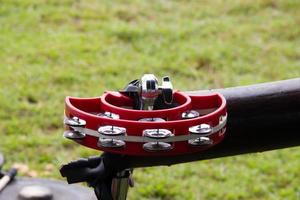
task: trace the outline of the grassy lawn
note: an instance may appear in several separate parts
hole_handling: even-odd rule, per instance
[[[60,165],[78,157],[94,155],[100,153],[82,147],[62,138],[64,98],[66,95],[84,97],[101,95],[103,91],[120,89],[129,81],[139,77],[145,73],[154,73],[159,77],[170,74],[176,89],[189,90],[236,86],[296,77],[300,77],[300,0],[255,0],[151,1],[44,0],[0,0],[0,149],[7,157],[7,168],[16,163],[22,163],[29,166],[30,170],[24,171],[21,175],[56,178],[60,178],[58,171]],[[159,167],[135,170],[136,187],[130,190],[130,200],[151,199],[178,200],[191,199],[300,199],[300,147],[260,154],[256,154],[177,165],[169,167]]]

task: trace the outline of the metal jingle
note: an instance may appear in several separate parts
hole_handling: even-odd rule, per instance
[[[121,148],[125,147],[126,142],[125,144],[125,142],[121,140],[111,139],[103,138],[99,138],[97,146],[98,145],[99,147],[110,148]]]
[[[190,133],[193,134],[210,134],[212,131],[212,129],[210,125],[206,124],[201,124],[199,125],[190,127],[189,130]]]
[[[145,143],[143,146],[143,149],[147,151],[153,152],[160,151],[168,151],[172,149],[173,148],[171,144],[163,142],[147,142],[149,143]]]
[[[190,111],[183,112],[182,115],[182,119],[190,119],[195,118],[200,116],[199,112],[198,112],[194,110],[188,110]]]
[[[107,118],[116,119],[120,119],[120,116],[117,114],[109,112],[103,112],[105,113],[100,113],[96,115]]]
[[[109,125],[107,126],[103,126],[99,127],[98,132],[102,135],[109,136],[113,136],[124,135],[126,133],[126,129],[122,127],[115,126],[111,126]]]
[[[161,118],[141,118],[143,119],[139,119],[138,121],[143,122],[164,122],[165,120]]]
[[[70,139],[82,139],[86,137],[86,134],[78,131],[72,130],[67,130],[69,131],[65,131],[63,135],[64,135],[65,138]]]
[[[86,125],[86,121],[78,118],[79,117],[75,117],[71,118],[67,118],[64,120],[64,124],[71,127],[85,127]]]
[[[170,130],[166,129],[147,129],[143,131],[143,136],[150,138],[161,139],[167,138],[171,136],[172,136],[172,132]]]
[[[189,145],[196,146],[200,146],[209,145],[213,144],[213,142],[210,138],[206,137],[199,137],[199,138],[191,140],[188,141]]]

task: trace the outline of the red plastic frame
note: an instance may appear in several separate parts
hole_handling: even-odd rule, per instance
[[[189,134],[189,128],[201,124],[208,124],[215,128],[220,122],[220,117],[227,116],[226,109],[226,100],[220,93],[211,93],[199,96],[189,96],[181,92],[176,91],[174,94],[174,101],[180,105],[170,109],[148,111],[144,110],[134,110],[126,107],[131,107],[133,103],[132,99],[118,92],[106,92],[101,97],[91,98],[82,98],[66,97],[65,102],[65,114],[67,118],[77,117],[86,121],[86,129],[97,131],[100,126],[111,125],[126,128],[126,134],[129,136],[142,136],[145,129],[168,129],[176,136]],[[225,135],[226,126],[219,131],[209,136],[213,144],[202,146],[190,146],[187,141],[174,142],[172,150],[166,151],[150,152],[143,149],[143,143],[133,142],[126,142],[125,148],[105,148],[97,145],[99,137],[88,135],[84,138],[79,140],[74,140],[78,143],[87,147],[103,151],[122,154],[143,156],[172,155],[184,154],[202,151],[218,144],[222,141]],[[182,113],[189,110],[197,110],[201,112],[206,112],[205,115],[190,119],[181,119]],[[119,115],[121,119],[112,119],[96,115],[96,113],[102,113],[104,112],[111,112]],[[137,121],[142,118],[162,118],[166,120],[165,122],[145,122]],[[66,126],[66,130],[71,128]]]

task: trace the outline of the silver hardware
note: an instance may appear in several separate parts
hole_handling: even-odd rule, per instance
[[[104,137],[99,137],[98,144],[98,146],[100,146],[108,148],[121,148],[125,146],[125,142],[123,140],[110,138],[105,138],[106,135],[107,136],[118,136],[125,135],[126,131],[126,129],[122,127],[113,126],[109,126],[103,126],[99,127],[98,132],[99,133]]]
[[[136,142],[140,143],[153,142],[166,142],[168,143],[186,141],[192,139],[196,139],[200,137],[199,134],[183,134],[175,136],[174,136],[163,139],[160,139],[150,138],[142,136],[131,135],[109,136],[104,136],[100,135],[100,137],[104,138],[117,139],[124,140],[122,141],[129,142]],[[99,137],[99,132],[97,131],[85,128],[83,129],[77,129],[79,130],[90,136],[95,137]],[[213,130],[210,134],[202,135],[200,136],[206,136],[206,137],[214,134],[220,131],[226,124],[223,124],[212,128]]]
[[[101,145],[101,147],[110,148],[121,148],[125,147],[125,142],[121,140],[113,139],[103,138],[99,138],[97,146],[98,144],[99,148]]]
[[[66,131],[65,131],[63,135],[64,135],[65,138],[74,140],[78,139],[82,139],[86,137],[86,134],[75,130],[68,130]]]
[[[132,81],[122,90],[120,92],[125,94],[133,98],[135,102],[135,108],[139,110],[153,110],[155,102],[156,102],[157,98],[161,95],[162,99],[165,104],[172,104],[173,100],[173,87],[169,77],[167,76],[163,77],[162,80],[162,85],[158,87],[158,81],[156,77],[152,74],[144,74],[139,81],[138,79]]]
[[[152,74],[146,74],[142,76],[141,81],[141,99],[142,101],[141,110],[153,110],[154,105],[155,101],[159,95],[160,93],[160,91],[158,89],[158,81],[156,77]]]
[[[130,169],[126,169],[116,174],[116,178],[115,176],[112,181],[111,193],[113,197],[114,200],[126,200],[128,188],[131,186],[132,176],[132,170]]]
[[[225,123],[217,125],[211,128],[212,132],[208,134],[200,134],[202,135],[196,134],[186,134],[172,135],[172,137],[169,137],[164,139],[160,139],[150,138],[142,136],[134,135],[124,135],[110,136],[106,136],[100,135],[100,137],[113,139],[122,140],[126,142],[137,142],[141,143],[152,142],[165,142],[169,143],[187,141],[192,139],[196,139],[200,137],[204,136],[208,137],[209,136],[220,132],[226,125],[226,123]],[[77,128],[75,129],[86,134],[87,135],[99,138],[99,133],[98,131],[86,128]]]
[[[145,143],[143,146],[144,150],[152,152],[161,151],[167,151],[172,149],[173,148],[171,144],[163,142],[147,142],[149,143]]]
[[[99,127],[98,132],[102,135],[107,136],[111,136],[124,135],[126,133],[126,129],[122,127],[113,126],[109,126],[109,125],[107,126],[103,126]]]
[[[206,137],[199,137],[199,138],[191,140],[188,140],[188,143],[193,146],[200,146],[209,145],[213,144],[213,142],[210,138]]]
[[[166,129],[147,129],[143,131],[143,136],[146,137],[156,139],[165,139],[173,135],[171,131]],[[144,150],[153,152],[154,151],[165,151],[170,150],[172,149],[172,145],[168,143],[164,142],[160,142],[159,141],[155,142],[149,142],[144,144],[143,146]]]
[[[53,195],[50,189],[44,186],[37,185],[33,185],[31,186],[26,186],[21,189],[18,195],[20,200],[49,200],[53,199]]]
[[[105,113],[100,113],[96,115],[107,118],[116,119],[120,119],[120,116],[117,114],[109,112],[103,112]]]
[[[151,138],[160,139],[168,138],[168,137],[172,136],[172,132],[166,129],[147,129],[143,131],[143,136]]]
[[[143,122],[164,122],[165,120],[161,118],[141,118],[143,119],[139,119],[138,121]]]
[[[171,82],[169,77],[168,76],[164,76],[162,79],[162,86],[159,88],[164,89],[173,89],[173,86]]]
[[[211,132],[207,131],[208,132],[207,134],[203,134],[203,129],[201,135],[198,130],[196,133],[186,134],[172,135],[172,137],[165,138],[163,139],[158,139],[141,136],[133,135],[123,135],[111,136],[105,135],[107,136],[100,135],[100,137],[104,138],[115,139],[121,140],[125,142],[137,142],[141,143],[154,142],[163,142],[170,143],[177,142],[186,141],[199,138],[200,137],[207,137],[217,133],[219,133],[219,135],[223,135],[224,134],[226,129],[227,115],[225,115],[225,118],[223,122],[213,127],[211,127]],[[83,133],[87,135],[95,137],[99,137],[99,133],[97,130],[94,130],[86,128],[78,128],[74,127],[73,129]],[[200,125],[196,126],[196,131]],[[193,130],[191,131],[194,132],[192,127],[189,128]]]
[[[85,127],[86,125],[86,121],[78,118],[79,117],[75,117],[71,118],[65,118],[64,120],[64,124],[71,127]]]
[[[195,118],[200,116],[199,112],[198,112],[194,110],[188,110],[190,111],[183,112],[182,115],[182,119],[190,119]]]
[[[159,88],[161,91],[164,102],[164,103],[169,104],[171,104],[173,101],[173,86],[171,82],[169,77],[167,76],[166,76],[162,78],[162,86],[159,87]]]
[[[205,135],[210,134],[212,133],[212,129],[210,125],[206,124],[201,124],[199,125],[190,127],[189,130],[190,133],[193,134]]]

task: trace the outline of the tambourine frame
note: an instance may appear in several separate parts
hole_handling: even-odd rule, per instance
[[[87,123],[83,126],[66,125],[66,131],[71,131],[79,133],[84,137],[72,139],[76,142],[87,147],[103,151],[121,154],[144,156],[171,155],[175,155],[191,153],[202,151],[210,148],[220,143],[225,137],[227,116],[225,99],[220,93],[210,93],[198,96],[190,96],[176,90],[173,94],[175,103],[178,104],[175,108],[148,111],[144,110],[135,110],[131,108],[132,104],[132,100],[128,97],[118,92],[106,92],[101,97],[89,98],[84,98],[66,97],[65,102],[65,120],[71,119],[75,117]],[[142,135],[144,131],[149,129],[168,130],[172,133],[165,138],[155,138]],[[120,127],[126,130],[124,134],[114,135],[101,134],[98,129],[104,126]],[[190,132],[191,128],[197,126],[201,129],[201,125],[208,125],[212,130],[207,133],[195,134],[194,132]],[[189,119],[182,117],[184,112],[192,111],[190,110],[199,112],[199,116]],[[100,144],[105,138],[106,142],[113,141],[122,141],[122,145],[109,146]],[[160,148],[159,143],[167,143],[168,149]],[[154,121],[140,120],[149,118],[163,120]],[[112,113],[114,117],[110,117],[102,113]],[[145,148],[145,146],[155,146],[152,150]],[[152,144],[144,145],[148,143],[154,143]],[[157,145],[157,150],[154,150]],[[197,130],[197,127],[193,129]]]

